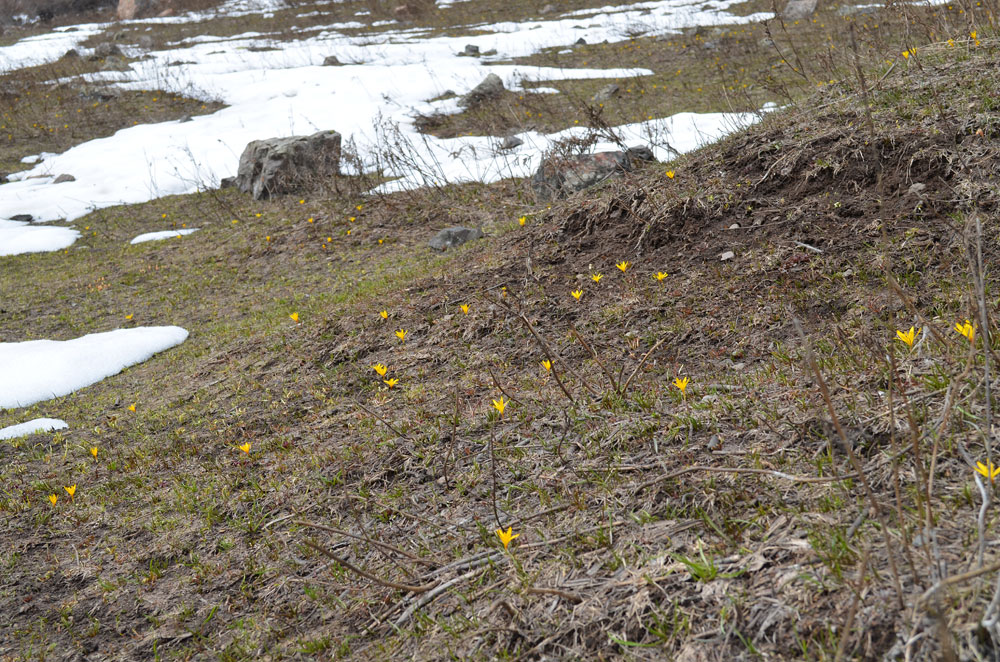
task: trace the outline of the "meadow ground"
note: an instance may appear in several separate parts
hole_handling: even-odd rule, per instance
[[[321,194],[255,201],[233,190],[215,190],[96,211],[75,223],[84,236],[66,252],[4,257],[0,278],[3,341],[76,337],[100,328],[181,324],[191,332],[186,343],[67,397],[0,414],[0,424],[58,414],[70,429],[1,443],[0,659],[179,659],[995,659],[1000,639],[992,483],[989,431],[996,344],[989,332],[996,307],[998,114],[992,10],[957,7],[855,19],[853,48],[832,7],[803,29],[744,25],[714,34],[724,51],[703,48],[704,33],[585,46],[557,57],[594,58],[607,67],[640,58],[657,73],[603,109],[586,101],[600,81],[566,82],[562,95],[514,100],[433,121],[427,131],[506,133],[527,123],[552,131],[580,121],[601,130],[639,114],[722,109],[729,99],[785,104],[753,127],[667,164],[653,164],[567,200],[539,204],[526,181],[453,185],[388,195],[365,194],[378,177],[342,177]],[[135,93],[114,98],[77,135],[52,130],[79,98],[53,95],[48,73],[21,71],[0,78],[16,129],[0,151],[0,164],[13,168],[43,140],[57,150],[137,122],[214,109],[200,100]],[[488,237],[443,255],[425,248],[429,236],[448,225],[482,226]],[[130,246],[127,241],[154,226],[200,227],[186,238]],[[761,52],[766,28],[781,56]],[[497,532],[517,535],[506,550]]]

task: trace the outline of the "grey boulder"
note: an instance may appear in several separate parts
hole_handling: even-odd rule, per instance
[[[239,189],[259,200],[279,195],[303,191],[315,187],[321,180],[338,174],[341,151],[341,135],[335,131],[322,131],[310,136],[295,136],[254,141],[248,144],[240,158],[236,182]]]
[[[531,180],[531,186],[539,199],[545,201],[565,197],[573,193],[592,187],[613,176],[633,170],[637,161],[656,161],[648,147],[640,146],[630,148],[625,151],[613,151],[567,157],[551,157],[543,161]]]
[[[608,101],[619,94],[620,87],[616,84],[612,83],[603,87],[594,95],[593,100],[594,103],[603,103]]]
[[[429,242],[429,246],[433,249],[440,251],[445,251],[471,241],[482,238],[485,236],[481,230],[467,227],[456,226],[440,230]]]
[[[817,0],[789,0],[782,12],[782,19],[794,21],[801,20],[811,17],[815,11],[817,6]]]
[[[510,150],[522,145],[524,141],[520,138],[516,136],[508,136],[504,138],[499,147],[502,150]]]
[[[459,98],[458,105],[463,108],[471,108],[479,105],[487,100],[499,97],[505,89],[503,82],[497,75],[491,73],[478,85],[468,93]]]
[[[122,55],[121,51],[116,44],[105,42],[98,45],[94,50],[92,54],[88,59],[92,61],[108,58],[112,56],[118,56]]]

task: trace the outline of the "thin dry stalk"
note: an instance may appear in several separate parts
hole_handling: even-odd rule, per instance
[[[495,420],[490,425],[490,447],[491,469],[491,500],[494,517],[498,528],[503,528],[499,517],[497,503],[497,477],[496,466],[495,445],[496,441],[495,428]]]
[[[624,395],[633,379],[645,363],[651,354],[665,342],[667,338],[663,338],[657,342],[654,346],[643,355],[638,364],[621,387],[621,393]]]
[[[571,332],[583,346],[597,363],[607,378],[613,390],[620,393],[620,390],[616,381],[613,375],[606,367],[594,349],[589,345],[576,328],[571,328]]]
[[[984,269],[982,255],[982,230],[980,218],[977,213],[975,217],[976,237],[976,256],[974,275],[977,299],[979,310],[983,346],[985,386],[985,412],[986,432],[985,436],[986,456],[990,466],[992,466],[992,422],[991,399],[990,358],[991,339],[990,330],[985,298]]]
[[[381,579],[375,575],[355,566],[312,540],[303,540],[303,544],[317,551],[338,563],[338,564],[351,571],[384,587],[415,593],[420,593],[429,591],[435,587],[437,583],[433,582],[419,586],[399,583]]]
[[[893,576],[899,609],[904,609],[903,592],[888,528],[883,514],[869,482],[837,415],[828,388],[817,363],[808,340],[797,317],[793,317],[794,325],[803,343],[806,353],[807,361],[814,375],[833,422],[853,469],[862,483],[866,494],[884,536],[890,569]]]
[[[853,626],[865,584],[865,573],[867,568],[870,551],[870,547],[866,546],[863,553],[858,569],[857,578],[855,583],[853,600],[846,619],[834,658],[834,662],[839,662],[843,659]]]
[[[911,541],[903,509],[900,480],[899,463],[901,452],[896,434],[896,420],[894,400],[896,365],[894,352],[889,352],[890,366],[890,377],[888,381],[888,401],[890,420],[890,441],[892,450],[891,465],[896,512],[898,523],[903,536],[903,549],[912,577],[919,577],[910,549]]]

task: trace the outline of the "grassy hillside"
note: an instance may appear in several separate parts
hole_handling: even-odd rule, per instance
[[[992,481],[975,473],[976,462],[999,462],[987,439],[997,362],[993,337],[1000,127],[993,32],[980,24],[973,37],[954,12],[946,39],[941,16],[885,18],[925,35],[903,58],[894,37],[846,52],[804,73],[782,68],[786,92],[746,97],[785,103],[756,126],[668,164],[655,164],[558,203],[537,205],[526,181],[452,186],[384,196],[365,195],[368,182],[344,177],[324,194],[256,202],[234,191],[213,191],[98,211],[76,223],[86,236],[66,252],[2,258],[2,340],[60,339],[127,326],[179,324],[191,331],[185,344],[70,396],[0,415],[0,425],[57,414],[70,429],[1,443],[0,659],[677,659],[995,659],[998,641]],[[443,255],[425,245],[440,227],[482,226],[488,237]],[[165,226],[202,228],[184,239],[129,246],[129,238]],[[490,117],[448,117],[454,132],[497,130]],[[695,109],[700,99],[671,90],[656,111]],[[573,105],[553,96],[554,129],[571,124]],[[505,550],[496,530],[518,535]],[[912,346],[898,336],[915,326]],[[21,158],[11,146],[0,162]],[[196,102],[177,98],[177,113]],[[602,126],[600,108],[587,121]]]

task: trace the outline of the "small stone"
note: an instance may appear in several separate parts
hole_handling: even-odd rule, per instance
[[[471,44],[466,44],[464,50],[458,55],[465,56],[480,56],[480,50],[478,46]]]
[[[926,185],[922,183],[918,182],[911,185],[908,190],[908,193],[912,195],[918,195],[922,193],[926,189]]]
[[[735,253],[732,251],[725,251],[720,256],[720,261],[726,261],[731,260],[735,258]]]
[[[585,39],[581,37],[574,43],[577,45],[586,45],[587,43]]]
[[[741,225],[738,223],[734,223],[728,227],[729,230],[736,230],[741,228]]]
[[[516,136],[506,136],[500,145],[500,150],[508,150],[513,149],[523,144],[523,140]]]
[[[877,14],[880,10],[880,6],[863,6],[843,5],[837,9],[836,14],[842,17],[856,15],[864,16]]]
[[[75,59],[80,57],[80,53],[75,49],[69,49],[63,54],[62,59]]]
[[[429,246],[433,249],[440,251],[445,251],[473,240],[479,239],[485,236],[483,232],[478,229],[456,226],[440,230],[429,242]]]
[[[593,103],[603,103],[608,101],[619,93],[620,87],[616,84],[611,83],[605,86],[593,96]]]
[[[627,155],[632,162],[640,161],[652,163],[656,163],[656,157],[649,147],[642,145],[628,147],[626,151]]]
[[[189,115],[185,115],[178,119],[178,123],[184,123],[192,121],[192,117]]]
[[[121,55],[121,52],[117,45],[107,42],[98,45],[94,50],[94,55],[98,58],[107,58],[113,55]]]
[[[803,20],[812,16],[816,9],[817,5],[817,0],[789,0],[782,12],[782,18],[786,20],[795,21]]]
[[[118,71],[127,70],[129,66],[127,59],[121,56],[113,55],[104,59],[104,60],[100,67],[102,71]]]
[[[342,66],[343,63],[334,55],[331,55],[324,58],[323,62],[323,66]]]
[[[9,220],[23,222],[32,222],[33,218],[31,214],[17,214],[9,217]]]
[[[67,174],[60,174],[53,180],[52,184],[57,184],[76,181],[75,177],[71,175]]]
[[[226,177],[221,179],[220,184],[220,189],[227,189],[236,187],[236,177]]]
[[[714,433],[710,438],[707,445],[707,450],[711,452],[719,451],[722,447],[722,443],[720,437]]]
[[[501,95],[505,89],[503,82],[496,74],[491,73],[478,85],[468,93],[462,96],[457,102],[460,107],[465,108],[469,108],[474,107],[489,99],[495,98]]]

